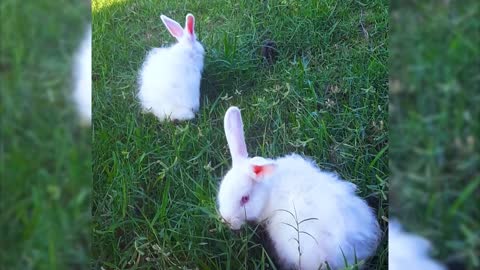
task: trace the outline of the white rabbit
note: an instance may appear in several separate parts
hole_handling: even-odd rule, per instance
[[[430,249],[430,243],[425,239],[419,236],[404,232],[397,220],[393,220],[391,219],[389,223],[389,265],[388,269],[393,270],[409,269],[410,270],[444,270],[447,268],[430,258],[428,254]]]
[[[223,220],[233,229],[238,230],[247,220],[264,224],[282,267],[308,270],[326,269],[325,262],[333,269],[341,269],[345,266],[344,257],[351,266],[355,261],[355,255],[358,261],[365,259],[373,254],[379,242],[380,232],[379,226],[371,208],[355,194],[356,186],[340,179],[334,174],[321,171],[313,162],[295,154],[275,159],[257,157],[249,158],[244,138],[241,114],[237,107],[230,107],[225,114],[224,125],[225,133],[232,158],[232,166],[221,182],[218,195],[218,207]]]
[[[187,14],[186,19],[185,30],[175,21],[161,14],[161,19],[169,31],[179,42],[170,47],[164,48],[154,48],[148,54],[139,74],[139,90],[138,97],[144,112],[151,112],[161,121],[168,119],[173,120],[188,120],[194,118],[199,108],[201,74],[203,69],[204,53],[204,47],[197,41],[194,29],[195,20],[193,14]]]
[[[92,103],[91,99],[92,95],[92,81],[91,77],[92,61],[91,57],[92,53],[92,34],[91,25],[90,25],[84,38],[74,57],[73,77],[74,81],[73,101],[76,107],[82,123],[88,125],[91,123],[92,113]]]

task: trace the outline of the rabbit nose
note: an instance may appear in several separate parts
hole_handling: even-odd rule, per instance
[[[221,219],[222,223],[226,225],[231,228],[232,228],[233,225],[232,220],[231,218],[224,218],[222,217]]]
[[[220,220],[223,224],[227,224],[228,225],[229,224],[228,220],[222,217],[221,216]]]
[[[232,223],[231,219],[228,218],[224,219],[226,218],[222,218],[223,221],[221,221],[225,224],[230,226]]]
[[[222,223],[226,225],[231,229],[234,231],[236,231],[240,229],[240,227],[237,221],[238,221],[237,219],[233,218],[225,218],[221,217],[220,219]]]

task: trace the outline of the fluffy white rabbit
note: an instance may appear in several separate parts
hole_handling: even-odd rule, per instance
[[[425,239],[419,236],[405,232],[397,220],[390,219],[389,226],[389,270],[401,270],[405,269],[414,270],[445,270],[446,268],[429,257],[430,243]]]
[[[204,47],[197,41],[194,29],[195,20],[193,14],[187,14],[185,28],[183,29],[179,23],[161,14],[162,20],[172,36],[176,38],[178,42],[171,47],[163,48],[154,48],[148,53],[139,75],[139,90],[138,97],[144,112],[151,112],[161,121],[169,119],[172,120],[188,120],[194,118],[199,108],[201,74],[203,69],[204,53]]]
[[[264,225],[283,268],[309,270],[326,269],[325,262],[333,269],[341,269],[345,266],[344,257],[351,266],[355,261],[355,256],[359,261],[367,258],[375,252],[380,236],[379,226],[371,208],[360,198],[356,195],[356,185],[339,179],[335,174],[321,171],[313,162],[295,154],[275,159],[257,157],[249,158],[244,138],[243,125],[240,110],[236,107],[230,107],[225,114],[224,128],[232,159],[232,166],[221,182],[218,195],[218,207],[223,220],[233,229],[237,230],[247,221],[253,221]]]
[[[92,81],[91,77],[92,61],[91,57],[92,53],[92,34],[91,25],[90,25],[85,36],[75,54],[74,59],[73,76],[74,88],[72,97],[82,123],[88,125],[91,123],[92,113],[92,103],[91,99],[92,95]]]

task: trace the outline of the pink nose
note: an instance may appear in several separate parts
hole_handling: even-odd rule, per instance
[[[225,224],[230,224],[230,222],[231,224],[230,219],[226,219],[222,217],[221,218],[221,222]]]

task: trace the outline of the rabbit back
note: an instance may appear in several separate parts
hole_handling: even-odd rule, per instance
[[[271,195],[265,211],[266,226],[279,257],[283,258],[285,265],[291,265],[305,269],[316,269],[327,260],[332,269],[337,269],[344,266],[344,255],[349,263],[354,263],[355,254],[359,260],[370,256],[375,250],[378,242],[379,232],[378,224],[372,211],[365,202],[355,194],[356,185],[339,179],[336,175],[320,171],[313,163],[297,155],[291,155],[277,160],[278,171],[271,186]],[[300,243],[301,258],[299,260],[298,239]]]
[[[199,108],[200,85],[201,73],[203,65],[198,63],[199,61],[193,57],[191,51],[178,45],[168,48],[154,48],[148,54],[140,72],[139,89],[138,97],[143,110],[151,112],[158,118],[162,120],[169,118],[173,120],[186,120],[194,118],[196,112]]]

